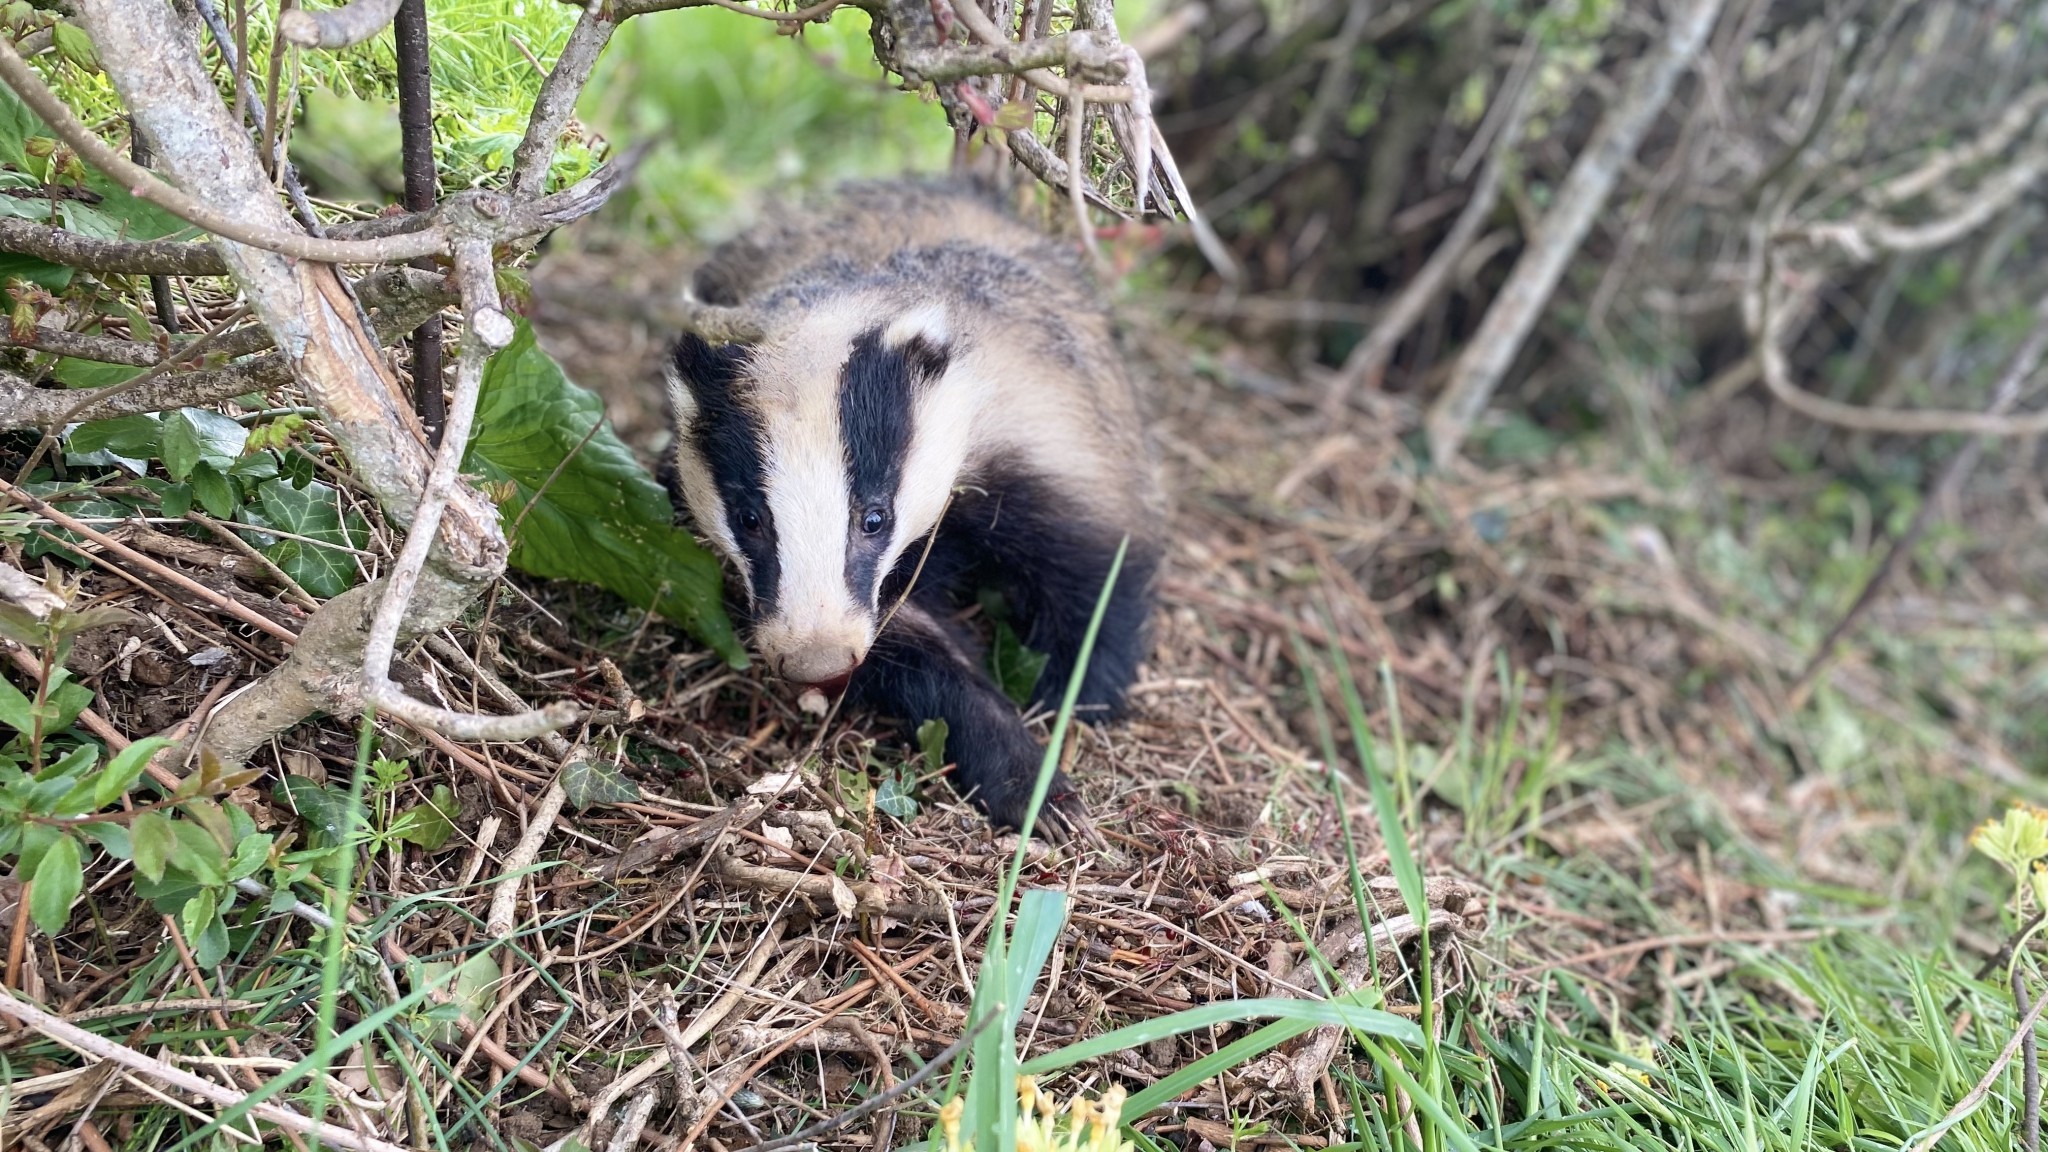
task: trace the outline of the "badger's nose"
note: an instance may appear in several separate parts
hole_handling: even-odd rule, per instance
[[[830,648],[803,652],[783,657],[778,671],[786,679],[798,684],[828,693],[837,693],[844,689],[861,662],[858,654],[850,648]]]

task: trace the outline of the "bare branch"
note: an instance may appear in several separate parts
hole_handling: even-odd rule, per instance
[[[761,319],[746,309],[709,305],[685,298],[661,299],[579,283],[573,292],[564,290],[546,277],[535,279],[532,288],[532,307],[586,315],[625,316],[662,332],[692,332],[711,342],[746,342],[759,339],[765,331]]]
[[[1450,381],[1427,413],[1425,425],[1432,458],[1439,467],[1447,467],[1528,337],[1566,267],[1611,194],[1624,167],[1667,102],[1680,74],[1690,66],[1720,12],[1723,0],[1695,0],[1674,16],[1662,41],[1638,69],[1627,88],[1602,117],[1594,133],[1554,196],[1554,205],[1511,272],[1452,371]]]
[[[635,12],[623,11],[625,4],[594,2],[586,5],[537,95],[525,133],[514,154],[511,192],[522,199],[537,196],[544,188],[556,145],[573,115],[577,100],[617,25]]]
[[[918,50],[903,55],[895,63],[902,74],[911,79],[940,82],[987,75],[1025,73],[1053,66],[1083,69],[1096,74],[1121,80],[1125,66],[1113,38],[1092,30],[1079,30],[1021,43],[1007,41],[978,47],[943,47]],[[1088,94],[1100,89],[1093,85],[1082,86]]]
[[[1077,93],[1084,99],[1093,103],[1118,104],[1130,102],[1133,95],[1129,88],[1083,83],[1077,75],[1071,83],[1037,66],[1020,70],[1022,75],[1031,84],[1061,99],[1070,99]],[[972,0],[952,5],[953,12],[975,37],[991,48],[1010,51],[1020,47],[1005,36]],[[910,66],[897,61],[898,69]],[[1002,68],[1004,72],[1020,71],[1013,68]]]
[[[420,702],[406,695],[388,676],[397,641],[444,514],[459,481],[458,465],[466,451],[490,344],[472,329],[458,359],[455,392],[446,430],[404,546],[387,580],[363,652],[363,696],[381,712],[416,727],[460,740],[520,741],[553,731],[576,719],[576,705],[562,700],[541,709],[505,716],[459,713]],[[458,247],[458,261],[474,249],[468,240]],[[487,244],[481,256],[486,279],[489,272]],[[479,314],[488,306],[479,303],[471,305]],[[474,267],[463,279],[474,279]]]
[[[59,265],[100,273],[195,276],[218,276],[226,274],[226,266],[217,249],[209,242],[165,240],[137,241],[110,241],[91,238],[65,229],[15,217],[0,217],[0,251],[32,256]]]
[[[1377,379],[1406,335],[1448,284],[1451,274],[1494,211],[1508,165],[1514,160],[1537,86],[1529,81],[1540,43],[1538,32],[1530,31],[1517,62],[1515,88],[1502,94],[1508,112],[1462,213],[1421,270],[1405,286],[1330,381],[1323,403],[1324,414],[1333,417],[1344,409],[1352,392],[1363,382]]]
[[[0,988],[0,1013],[76,1052],[114,1064],[219,1105],[232,1106],[245,1102],[246,1095],[190,1072],[165,1063],[71,1023]],[[318,1140],[335,1147],[366,1152],[408,1152],[401,1146],[322,1121],[316,1121],[282,1104],[266,1101],[255,1104],[250,1111],[261,1119],[292,1132],[316,1136]]]
[[[401,0],[352,0],[339,8],[316,10],[294,8],[281,13],[277,20],[277,33],[287,41],[302,47],[332,50],[347,48],[371,39],[393,21]]]
[[[220,212],[156,177],[101,141],[33,72],[5,39],[0,37],[0,79],[85,161],[122,182],[130,193],[218,236],[299,259],[338,263],[377,263],[409,259],[446,250],[446,236],[438,227],[376,241],[339,241],[316,238],[284,229],[255,226],[238,217]],[[180,138],[173,127],[169,138]]]
[[[76,406],[75,419],[95,419],[188,406],[199,407],[284,384],[291,379],[290,365],[280,352],[221,368],[170,375],[131,390],[124,384],[89,392],[37,388],[18,377],[0,373],[0,430],[50,426],[61,421]],[[372,274],[355,283],[354,291],[377,322],[380,342],[389,343],[456,300],[441,275],[396,267]],[[247,328],[251,344],[260,332],[266,345],[271,341],[266,329]],[[181,349],[172,355],[189,355],[189,349]]]

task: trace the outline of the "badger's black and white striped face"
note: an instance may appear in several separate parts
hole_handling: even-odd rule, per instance
[[[880,586],[900,558],[934,529],[962,465],[980,395],[971,380],[947,371],[953,356],[943,308],[927,305],[890,316],[869,303],[813,313],[791,330],[754,345],[713,347],[695,336],[684,337],[669,368],[668,388],[676,424],[675,477],[694,521],[740,570],[751,605],[753,645],[776,673],[797,683],[842,686],[868,652],[888,605],[880,603]]]

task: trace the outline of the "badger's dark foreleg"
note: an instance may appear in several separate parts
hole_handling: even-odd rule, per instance
[[[997,826],[1020,827],[1045,753],[1026,728],[1014,705],[984,670],[970,636],[963,629],[912,599],[903,603],[878,638],[848,685],[848,703],[899,719],[912,739],[922,723],[939,718],[947,725],[945,757],[955,765],[953,781],[957,791],[977,804]],[[1065,835],[1085,816],[1071,782],[1056,770],[1038,826],[1054,835]]]
[[[1077,535],[1031,554],[1010,557],[1006,598],[1021,623],[1020,637],[1028,647],[1048,657],[1031,697],[1031,704],[1055,710],[1063,700],[1079,658],[1087,629],[1112,568],[1118,540],[1084,539]],[[1144,541],[1132,540],[1107,604],[1077,697],[1076,718],[1095,723],[1121,714],[1125,694],[1147,652],[1157,551]]]

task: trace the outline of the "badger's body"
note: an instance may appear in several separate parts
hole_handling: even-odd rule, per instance
[[[1114,716],[1144,651],[1166,513],[1135,394],[1117,352],[1105,306],[1078,256],[1014,219],[989,192],[963,183],[851,185],[821,211],[792,213],[720,247],[694,277],[693,292],[703,303],[747,308],[768,330],[755,344],[712,346],[691,335],[677,343],[667,385],[677,435],[668,468],[677,504],[734,564],[747,588],[753,645],[774,672],[795,683],[845,689],[849,702],[915,726],[943,718],[957,787],[1001,825],[1016,826],[1025,810],[1043,753],[1013,705],[985,671],[975,636],[955,616],[975,587],[999,589],[1027,646],[1049,655],[1032,703],[1060,701],[1120,541],[1130,543],[1078,697],[1083,719]],[[1052,789],[1055,819],[1082,814],[1064,776]]]

